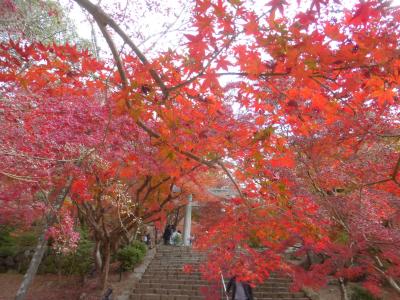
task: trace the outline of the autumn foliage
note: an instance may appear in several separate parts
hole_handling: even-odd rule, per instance
[[[325,285],[329,275],[344,281],[361,281],[372,292],[378,295],[381,283],[387,281],[396,289],[400,272],[399,245],[400,155],[399,151],[400,9],[385,1],[360,1],[350,8],[339,1],[317,0],[296,2],[277,0],[255,5],[250,1],[195,0],[192,4],[190,32],[184,33],[185,44],[176,51],[159,51],[150,61],[109,15],[86,0],[76,0],[99,24],[111,50],[116,50],[112,37],[120,36],[130,48],[119,53],[114,51],[112,60],[97,61],[87,52],[70,45],[46,45],[26,40],[2,42],[0,46],[0,193],[2,222],[19,220],[29,224],[41,218],[69,176],[74,178],[69,196],[61,213],[84,216],[106,254],[123,241],[125,232],[138,228],[140,222],[156,222],[158,227],[164,225],[167,214],[185,203],[183,195],[195,192],[200,201],[210,201],[215,213],[204,215],[203,227],[199,233],[198,247],[211,250],[203,274],[210,279],[217,279],[220,271],[257,283],[267,279],[271,272],[282,272],[295,278],[295,289],[304,285],[319,287]],[[216,199],[206,194],[211,185],[227,181],[237,195],[231,199]],[[292,264],[287,258],[289,252],[300,259],[309,258],[305,265]],[[181,195],[173,191],[174,185],[183,187]],[[222,181],[210,179],[210,175],[223,177]],[[82,164],[76,161],[83,155]]]

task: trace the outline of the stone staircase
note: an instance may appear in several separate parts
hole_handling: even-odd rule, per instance
[[[201,275],[198,271],[198,267],[205,257],[204,254],[194,251],[188,247],[158,246],[157,253],[140,280],[136,285],[131,294],[130,299],[135,300],[204,300],[205,298],[202,293],[203,290],[211,287],[210,283],[201,279]],[[256,287],[253,292],[256,300],[270,300],[274,299],[285,300],[293,299],[300,300],[310,300],[302,293],[293,293],[289,292],[290,279],[282,277],[271,277],[268,281],[263,284]],[[194,271],[190,273],[183,272],[183,266],[187,264],[194,265]]]

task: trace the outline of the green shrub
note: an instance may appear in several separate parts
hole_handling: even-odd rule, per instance
[[[36,247],[38,240],[38,235],[33,232],[25,232],[22,234],[17,236],[16,239],[16,243],[18,248],[18,252],[23,252],[27,250],[32,250]]]
[[[76,251],[65,255],[56,253],[51,249],[48,250],[39,267],[38,273],[51,273],[55,274],[59,273],[67,275],[76,274],[83,275],[87,273],[93,264],[93,255],[92,257],[93,242],[89,240],[87,231],[81,229],[80,234],[80,240]],[[35,249],[37,242],[37,235],[35,232],[29,231],[13,235],[14,229],[10,227],[0,226],[0,257],[6,257],[11,256],[17,259],[18,263],[15,267],[19,273],[25,273],[29,265],[31,255],[26,256],[24,252],[29,251],[28,253],[32,254],[31,250]]]
[[[146,244],[140,241],[136,240],[134,240],[131,244],[131,246],[138,249],[142,252],[144,253],[142,254],[146,254],[147,250],[147,248]]]
[[[0,228],[0,257],[15,256],[17,253],[17,246],[15,237],[11,236],[10,234],[12,231],[12,229],[8,227],[2,226]]]
[[[88,238],[88,233],[82,229],[80,232],[80,239],[77,250],[74,252],[66,254],[60,254],[55,252],[54,250],[50,249],[41,264],[39,268],[39,273],[54,273],[52,274],[60,273],[64,275],[70,275],[74,274],[83,275],[89,272],[93,264],[93,255],[92,255],[94,243]]]
[[[121,270],[124,271],[133,270],[134,267],[141,262],[142,262],[147,250],[146,245],[141,242],[135,240],[132,244],[124,247],[117,252],[117,260],[120,262],[121,266]]]
[[[81,231],[80,234],[81,235],[77,250],[75,252],[68,255],[62,260],[62,264],[61,266],[64,274],[68,275],[71,274],[76,274],[83,275],[89,272],[94,263],[93,254],[94,243],[88,237],[87,231]]]
[[[379,298],[374,297],[369,291],[363,288],[358,286],[354,286],[353,288],[352,286],[351,300],[379,300]]]
[[[0,256],[13,256],[19,253],[27,250],[31,250],[35,248],[37,243],[37,236],[34,232],[28,231],[16,234],[15,233],[15,229],[8,227],[4,226],[0,226]]]
[[[38,273],[41,274],[49,274],[47,273],[53,274],[62,273],[60,268],[59,267],[59,261],[56,261],[60,258],[59,257],[53,250],[49,250],[47,254],[43,259],[40,265],[39,266]],[[26,268],[22,268],[20,272],[25,273],[26,272]]]

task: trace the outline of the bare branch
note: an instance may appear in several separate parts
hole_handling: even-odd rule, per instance
[[[15,180],[29,182],[35,183],[39,182],[37,180],[33,180],[32,177],[26,176],[22,176],[5,172],[1,171],[0,170],[0,174],[4,175],[5,176]]]
[[[383,183],[387,182],[392,180],[392,178],[387,178],[389,179],[385,179],[377,181],[364,184],[363,187],[368,186],[370,186]]]
[[[399,171],[400,167],[400,155],[397,161],[396,165],[392,174],[392,178],[396,183],[396,177]]]
[[[241,76],[246,77],[252,75],[254,75],[261,78],[265,78],[277,76],[284,76],[289,75],[289,72],[279,73],[275,73],[273,72],[269,73],[251,74],[247,72],[218,72],[217,71],[216,76]]]
[[[2,155],[9,156],[20,157],[30,159],[47,161],[60,162],[76,162],[80,159],[79,158],[65,159],[58,159],[42,157],[34,156],[30,156],[25,154],[9,152],[0,151],[1,156]]]
[[[221,161],[217,161],[218,165],[221,166],[221,167],[226,174],[234,185],[239,194],[241,198],[244,198],[244,195],[243,195],[239,186],[229,171]]]
[[[125,70],[119,53],[111,37],[106,28],[106,26],[99,24],[98,24],[101,31],[109,47],[116,62],[119,73],[124,87],[125,89],[128,85],[128,82]]]
[[[128,36],[113,19],[108,16],[100,7],[92,3],[88,0],[75,0],[78,4],[89,12],[94,18],[100,27],[104,27],[108,25],[115,30],[115,31],[123,40],[127,44],[128,44],[133,51],[144,65],[149,66],[151,65],[144,55],[131,39]],[[164,99],[168,99],[168,90],[164,83],[160,77],[154,69],[150,68],[149,71],[150,74],[158,86],[160,87],[164,97]]]
[[[378,134],[379,137],[386,138],[400,138],[400,134]]]
[[[210,57],[207,63],[202,69],[199,73],[188,79],[180,83],[175,86],[171,87],[167,90],[172,91],[173,91],[178,89],[193,82],[197,79],[203,76],[208,68],[209,68],[211,64],[218,56],[223,50],[227,49],[236,37],[236,35],[233,35],[229,41],[225,46],[220,49],[216,49],[212,55]]]

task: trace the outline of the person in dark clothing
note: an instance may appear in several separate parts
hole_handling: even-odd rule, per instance
[[[239,281],[236,280],[236,276],[235,276],[230,279],[230,280],[227,285],[227,292],[229,293],[232,288],[232,300],[254,300],[251,286],[248,283]]]
[[[166,227],[163,235],[164,245],[170,245],[170,239],[173,231],[172,229],[172,225],[168,224]]]

